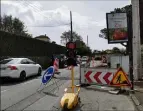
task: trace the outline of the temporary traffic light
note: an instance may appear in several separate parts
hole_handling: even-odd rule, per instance
[[[66,44],[67,50],[67,54],[66,54],[68,58],[75,58],[76,56],[76,49],[75,51],[76,47],[76,44],[73,42],[69,42]]]
[[[76,64],[76,58],[75,60],[76,56],[76,49],[75,51],[76,47],[76,44],[73,42],[69,42],[66,44],[67,52],[66,54],[68,58],[67,63],[68,66],[72,65],[75,66]]]
[[[67,54],[66,54],[68,58],[75,58],[76,56],[76,50],[71,49],[67,49]]]
[[[66,45],[67,48],[70,49],[76,49],[76,44],[73,42],[68,42]]]

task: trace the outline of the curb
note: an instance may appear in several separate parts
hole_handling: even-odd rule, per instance
[[[82,84],[80,85],[81,87],[82,88],[90,90],[93,90],[98,91],[111,93],[109,91],[114,89],[110,87],[108,87],[102,88],[105,86],[95,85],[90,87],[90,85],[88,84]]]
[[[138,111],[143,111],[143,105],[142,107],[139,101],[139,100],[135,97],[136,96],[130,93],[130,97],[132,100],[135,106]]]

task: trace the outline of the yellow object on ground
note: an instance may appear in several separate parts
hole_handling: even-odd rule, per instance
[[[73,109],[78,103],[78,95],[73,93],[65,93],[61,100],[61,104],[62,108]]]
[[[79,95],[80,87],[79,86],[75,86],[74,83],[74,70],[72,65],[71,74],[71,87],[67,87],[72,90],[70,92],[66,87],[65,92],[65,93],[60,102],[62,109],[66,109],[64,110],[69,109],[74,109],[72,108],[76,107],[77,103],[78,105],[79,99]],[[77,88],[77,92],[75,92],[75,88]]]
[[[79,95],[80,87],[75,86],[73,87],[77,89],[77,92],[72,93],[72,91],[69,91],[66,87],[65,92],[65,93],[61,100],[61,107],[64,109],[73,109],[75,106],[76,108],[76,106],[79,102],[80,98],[79,100]],[[68,88],[72,90],[72,88],[70,87]]]

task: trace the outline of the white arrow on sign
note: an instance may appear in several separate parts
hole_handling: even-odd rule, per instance
[[[46,80],[46,77],[51,76],[53,75],[51,74],[47,74],[49,75],[45,74],[44,76],[44,80]],[[48,72],[47,71],[47,73],[48,73]]]

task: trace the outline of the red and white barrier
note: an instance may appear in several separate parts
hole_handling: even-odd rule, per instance
[[[111,72],[97,72],[93,71],[89,71],[85,73],[85,77],[88,82],[88,83],[92,83],[105,84],[110,84],[111,81],[113,77],[113,73]]]
[[[59,70],[59,60],[56,58],[53,65],[55,69],[56,72],[60,71]]]
[[[109,85],[111,81],[113,78],[114,74],[117,70],[118,69],[113,69],[98,67],[94,68],[96,67],[92,68],[94,67],[86,67],[86,68],[83,66],[81,66],[80,69],[80,84],[98,84]]]
[[[92,60],[90,62],[90,67],[97,67],[102,66],[103,62],[102,64],[102,61],[98,61]]]

